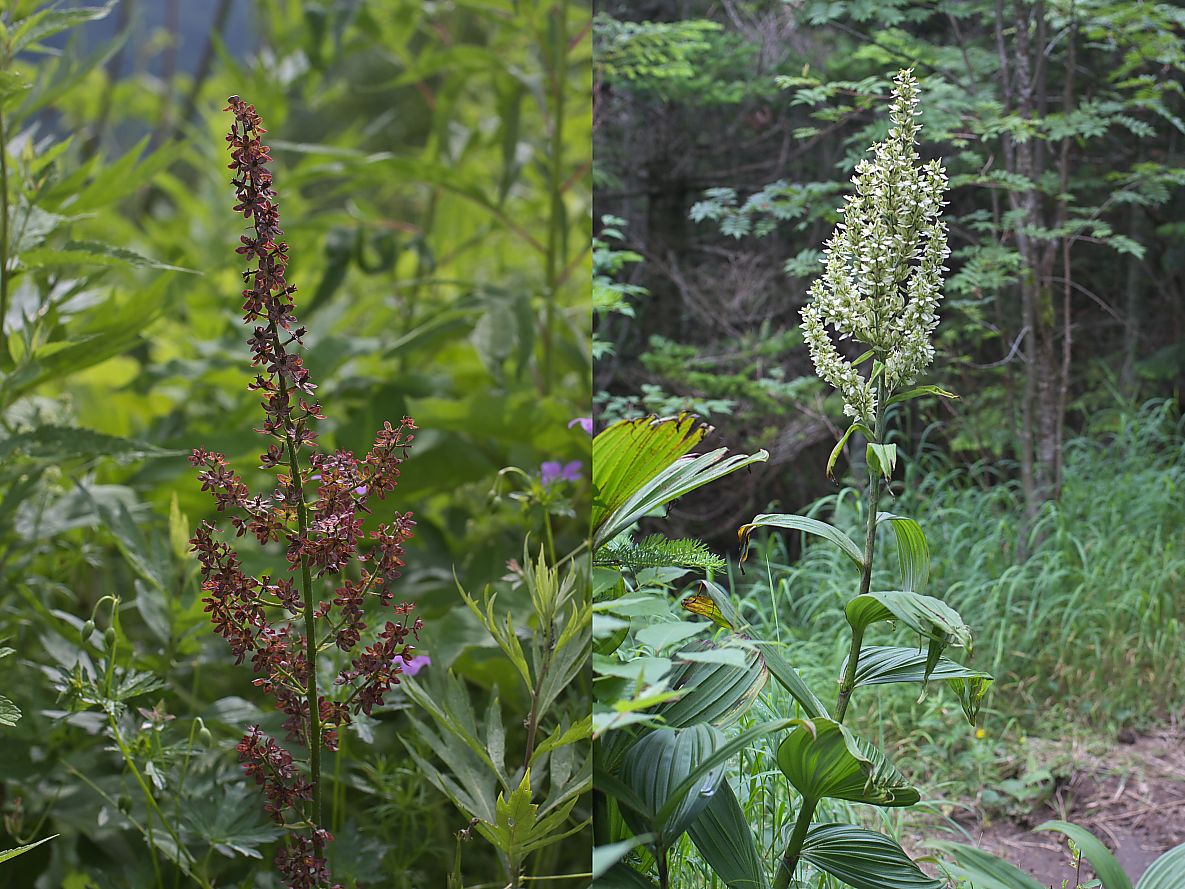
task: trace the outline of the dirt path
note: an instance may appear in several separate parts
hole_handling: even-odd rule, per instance
[[[1073,881],[1076,875],[1068,863],[1069,855],[1062,835],[1046,832],[1034,833],[1031,828],[1051,818],[1072,821],[1090,829],[1108,846],[1135,881],[1159,855],[1185,841],[1185,731],[1180,729],[1128,737],[1103,754],[1077,753],[1068,777],[1057,779],[1052,797],[1029,814],[1015,820],[998,821],[985,827],[980,821],[961,822],[977,845],[1011,862],[1043,884],[1060,888],[1064,878]],[[1094,877],[1087,865],[1083,864],[1080,879]]]

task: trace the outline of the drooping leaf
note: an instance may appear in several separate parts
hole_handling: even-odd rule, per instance
[[[846,617],[853,628],[862,631],[875,622],[898,620],[927,639],[937,637],[954,643],[970,650],[972,640],[970,630],[955,611],[938,599],[908,591],[883,591],[869,593],[853,598],[845,607]]]
[[[688,835],[706,862],[729,889],[767,889],[768,883],[765,873],[765,864],[755,845],[751,829],[730,785],[726,780],[721,783],[708,804],[688,827]]]
[[[854,889],[942,889],[944,883],[925,874],[894,840],[881,834],[851,825],[826,823],[811,825],[801,851],[802,859],[835,877]]]
[[[88,266],[123,266],[200,274],[195,270],[164,263],[128,249],[98,242],[71,241],[59,248],[38,247],[25,251],[20,257],[21,265],[27,269],[77,265]]]
[[[853,561],[857,568],[863,569],[863,554],[853,541],[842,531],[827,523],[804,516],[789,514],[764,514],[756,516],[737,531],[741,546],[740,560],[743,564],[747,557],[749,548],[749,539],[753,531],[766,527],[796,530],[821,537],[835,544]]]
[[[834,478],[833,471],[835,465],[843,449],[851,435],[857,431],[860,431],[870,438],[872,437],[870,430],[863,424],[857,422],[850,425],[833,449],[826,465],[826,473],[829,478]]]
[[[768,452],[760,451],[752,455],[736,454],[729,456],[724,447],[697,456],[687,453],[711,430],[691,415],[682,414],[674,418],[622,421],[601,432],[593,440],[593,486],[592,529],[594,553],[640,518],[692,491],[749,465],[767,460]]]
[[[855,677],[855,686],[910,682],[924,682],[926,677],[927,652],[916,648],[883,646],[867,646],[861,649]],[[945,657],[941,657],[929,673],[930,678],[942,679],[965,678],[991,678],[989,674],[967,668]],[[847,662],[846,657],[840,669],[841,676],[845,673]]]
[[[924,587],[929,575],[930,565],[930,557],[927,540],[920,526],[915,520],[885,512],[880,512],[877,517],[878,528],[882,522],[890,522],[895,535],[902,578],[902,590],[909,592],[918,592]]]
[[[771,676],[789,692],[810,717],[828,715],[827,709],[797,672],[781,655],[775,643],[753,640],[763,654],[766,666]],[[706,597],[713,604],[699,603],[707,612],[713,607],[720,612],[720,618],[727,622],[728,626],[741,636],[747,634],[750,626],[733,607],[726,592],[715,583],[706,580],[699,582],[700,591],[695,598]]]
[[[150,457],[179,455],[180,451],[162,449],[148,443],[112,436],[86,429],[52,425],[44,425],[32,430],[19,432],[0,440],[0,461],[18,453],[30,459],[59,463],[66,460],[102,456],[121,462],[126,462]]]
[[[779,767],[794,787],[808,800],[832,798],[889,807],[913,805],[920,800],[920,794],[886,759],[878,749],[858,738],[845,726],[829,718],[819,717],[799,725],[778,747],[777,758]]]
[[[931,395],[953,399],[957,399],[960,397],[955,394],[935,385],[926,385],[896,394],[889,398],[886,404],[891,405],[927,395]]]
[[[692,415],[684,413],[676,417],[661,418],[651,417],[622,421],[607,427],[592,440],[593,484],[595,493],[590,525],[595,532],[613,512],[621,508],[627,499],[662,470],[691,451],[713,428]]]

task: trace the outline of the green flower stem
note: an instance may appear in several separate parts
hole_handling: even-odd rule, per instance
[[[775,889],[786,889],[794,875],[811,821],[819,801],[804,799],[775,879]],[[869,592],[875,550],[876,518],[880,495],[881,477],[875,467],[869,466],[865,544],[859,596]],[[846,668],[840,684],[835,712],[835,721],[843,723],[855,684],[855,679],[863,638],[863,630],[853,628],[850,648]],[[876,385],[876,410],[872,431],[872,441],[879,442],[883,432],[885,404],[889,394],[881,376]]]
[[[775,889],[787,889],[796,870],[803,844],[819,800],[804,798],[796,820],[794,828],[782,858],[778,872],[775,879]]]
[[[7,314],[9,301],[9,233],[8,224],[9,212],[8,189],[8,174],[6,152],[6,129],[3,114],[0,114],[0,341],[0,352],[7,353],[7,342],[3,335],[3,322]]]
[[[880,473],[872,466],[868,466],[868,504],[862,576],[858,595],[869,593],[875,550],[875,540],[881,480]],[[855,685],[855,678],[862,642],[863,630],[853,629],[851,646],[844,675],[840,684],[835,713],[836,722],[843,722]],[[883,433],[885,402],[889,394],[884,386],[883,373],[877,384],[877,407],[872,431],[874,441],[880,442]]]
[[[311,822],[317,826],[309,830],[315,853],[319,858],[323,853],[322,846],[317,837],[316,828],[321,826],[321,797],[320,758],[321,736],[317,668],[317,646],[315,632],[315,601],[310,567],[307,558],[302,554],[301,561],[304,629],[306,638],[306,654],[308,677],[306,688],[306,699],[309,712],[307,724],[311,794]],[[285,434],[292,484],[296,496],[298,531],[303,540],[307,535],[308,515],[296,443],[287,428]],[[288,389],[282,373],[277,375],[281,396],[287,403]],[[272,323],[271,332],[278,352],[282,352],[278,332]]]
[[[555,306],[560,278],[561,252],[564,241],[564,230],[567,223],[564,199],[563,165],[564,161],[564,121],[568,66],[568,0],[561,0],[549,14],[555,17],[550,73],[553,89],[551,113],[552,117],[549,176],[550,205],[545,260],[545,288],[546,298],[543,331],[544,364],[542,378],[542,394],[548,394],[553,376],[553,364],[555,328]]]

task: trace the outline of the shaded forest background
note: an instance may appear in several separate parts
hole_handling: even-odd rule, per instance
[[[935,366],[929,378],[962,396],[925,409],[907,439],[942,445],[960,464],[999,463],[1020,486],[1029,518],[1062,489],[1064,442],[1078,432],[1104,433],[1147,398],[1178,397],[1185,374],[1185,298],[1185,9],[1170,3],[1096,2],[738,2],[607,2],[598,5],[594,95],[595,215],[602,225],[598,252],[596,401],[601,420],[643,411],[696,410],[718,426],[715,443],[746,451],[767,448],[772,458],[726,488],[685,500],[671,514],[686,534],[717,527],[716,543],[727,546],[734,528],[770,503],[790,510],[827,491],[822,467],[843,426],[839,401],[815,381],[796,325],[857,159],[888,127],[882,106],[893,73],[912,66],[922,82],[922,156],[942,158],[951,178],[947,215],[952,251]]]

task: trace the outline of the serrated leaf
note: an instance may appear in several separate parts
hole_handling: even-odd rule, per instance
[[[60,248],[33,248],[22,253],[19,258],[22,266],[29,269],[73,265],[96,266],[122,266],[200,274],[195,270],[176,266],[153,259],[126,248],[92,241],[69,241]]]

